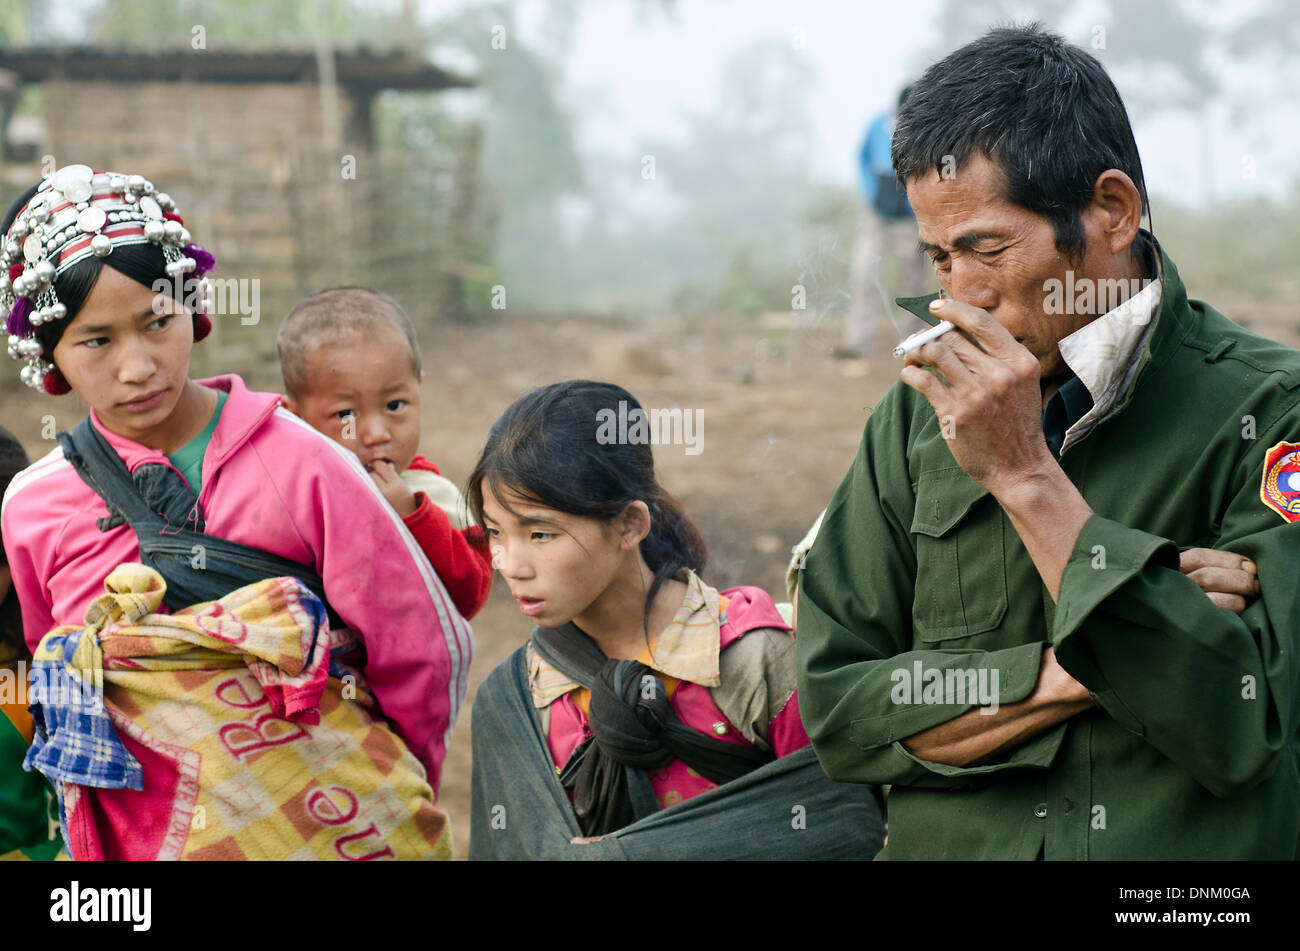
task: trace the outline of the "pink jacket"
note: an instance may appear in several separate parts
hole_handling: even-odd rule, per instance
[[[405,526],[358,463],[355,456],[280,407],[278,395],[248,391],[240,377],[231,375],[198,382],[229,393],[204,458],[200,505],[210,533],[312,566],[324,580],[325,599],[365,645],[364,677],[385,715],[428,771],[430,784],[436,792],[453,723],[466,696],[472,632]],[[136,536],[126,524],[101,533],[95,520],[108,514],[104,502],[85,485],[57,448],[14,478],[3,500],[3,538],[23,616],[25,639],[32,649],[53,626],[79,624],[113,566],[140,559]],[[107,431],[91,411],[91,420],[132,470],[146,463],[170,464],[165,455]]]

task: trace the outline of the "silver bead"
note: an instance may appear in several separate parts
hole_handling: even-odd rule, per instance
[[[34,312],[33,317],[38,313],[40,317],[40,323],[47,323],[53,318],[49,307],[41,307]]]
[[[152,195],[154,192],[154,186],[148,179],[144,180],[142,192],[145,195]]]
[[[156,192],[154,197],[158,204],[163,210],[170,211],[174,209],[175,205],[174,201],[168,193],[162,192]]]
[[[12,283],[6,274],[0,275],[0,296],[8,294],[12,292]]]
[[[127,177],[127,186],[134,194],[139,195],[145,193],[145,188],[146,182],[143,176],[136,174]]]
[[[54,279],[56,272],[55,265],[47,259],[39,262],[35,267],[34,272],[37,279],[43,284],[48,284]]]
[[[192,237],[187,228],[183,227],[182,226],[179,237],[179,243],[183,246],[187,245],[192,242]]]
[[[89,201],[80,201],[75,204],[75,206],[78,211],[82,211],[86,210],[89,206]]]
[[[16,297],[26,297],[29,289],[28,284],[28,275],[24,273],[16,276],[13,280],[12,289]]]
[[[17,240],[23,240],[31,230],[26,217],[20,217],[14,223],[11,229],[10,234]]]
[[[165,221],[164,226],[164,235],[166,240],[171,243],[177,243],[180,239],[183,228],[180,223],[170,219]]]
[[[29,216],[36,224],[42,224],[48,221],[50,216],[50,209],[43,204],[39,204],[32,207],[29,211]]]
[[[162,241],[165,233],[165,229],[163,221],[152,219],[144,223],[144,232],[146,239],[155,244]]]
[[[11,239],[5,242],[5,249],[7,254],[10,258],[14,258],[19,254],[21,247],[18,241]]]
[[[125,191],[128,183],[126,177],[115,174],[110,176],[109,181],[109,188],[114,192],[119,194]]]
[[[29,386],[34,386],[32,380],[34,372],[34,368],[30,364],[20,369],[20,378],[22,382]]]
[[[91,241],[91,248],[94,254],[99,257],[104,257],[110,254],[113,249],[113,245],[111,240],[108,236],[101,234],[96,234]]]
[[[57,302],[50,306],[51,319],[60,320],[67,316],[67,306],[59,302]]]

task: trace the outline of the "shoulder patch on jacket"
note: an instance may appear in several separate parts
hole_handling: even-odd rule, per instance
[[[1300,522],[1300,443],[1280,442],[1268,450],[1265,457],[1260,495],[1263,502],[1288,522]]]

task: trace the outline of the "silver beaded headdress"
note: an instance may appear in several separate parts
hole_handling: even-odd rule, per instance
[[[192,272],[199,278],[216,263],[208,252],[193,242],[171,198],[141,176],[95,171],[85,165],[68,165],[43,179],[29,202],[18,212],[0,250],[0,313],[7,313],[8,351],[10,358],[28,361],[19,374],[25,383],[40,389],[54,365],[42,357],[42,346],[35,336],[37,326],[67,317],[67,307],[59,301],[53,287],[55,279],[76,264],[92,256],[107,257],[117,247],[149,243],[161,246],[166,262],[166,273],[179,280]],[[205,314],[209,294],[205,278],[195,312]]]

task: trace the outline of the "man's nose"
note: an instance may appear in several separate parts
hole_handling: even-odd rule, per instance
[[[997,305],[997,295],[988,280],[988,276],[983,267],[974,261],[963,259],[955,259],[952,265],[948,289],[951,297],[975,307],[990,310]]]

